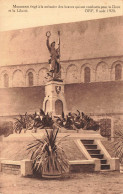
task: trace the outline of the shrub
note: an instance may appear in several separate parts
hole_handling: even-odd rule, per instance
[[[11,121],[2,121],[4,122],[0,122],[0,136],[3,135],[6,137],[13,133],[13,122]]]
[[[111,119],[101,119],[100,122],[100,134],[104,137],[110,138],[111,136]]]
[[[115,130],[114,133],[114,147],[116,158],[117,156],[120,160],[120,162],[123,162],[123,129],[118,129],[120,130]]]

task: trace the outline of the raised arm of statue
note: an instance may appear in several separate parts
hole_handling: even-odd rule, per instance
[[[60,54],[60,48],[58,44],[58,48],[55,50],[59,53],[57,54]]]

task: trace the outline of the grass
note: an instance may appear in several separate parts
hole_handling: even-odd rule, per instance
[[[78,194],[82,193],[83,194],[96,194],[94,193],[101,194],[122,194],[123,192],[123,174],[116,172],[106,172],[102,173],[88,173],[70,174],[70,177],[68,178],[56,180],[47,180],[30,178],[26,178],[18,176],[6,174],[0,174],[0,183],[1,183],[0,187],[0,192],[7,194],[41,194],[39,193],[48,194],[74,194],[74,193]]]

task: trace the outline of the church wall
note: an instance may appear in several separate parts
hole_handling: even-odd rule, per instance
[[[114,56],[110,57],[106,57],[87,59],[68,61],[61,61],[61,76],[65,84],[74,83],[83,83],[85,82],[84,73],[86,67],[90,68],[90,78],[89,82],[97,82],[110,81],[114,81],[115,79],[115,65],[120,64],[122,69],[121,73],[121,77],[120,80],[123,80],[123,56],[119,56],[113,57]],[[0,88],[4,88],[5,87],[4,80],[4,75],[7,74],[9,78],[8,88],[9,87],[28,87],[29,85],[28,74],[31,72],[33,75],[33,85],[31,86],[38,86],[45,85],[48,79],[46,79],[47,77],[47,73],[49,68],[49,64],[47,63],[42,63],[36,64],[30,64],[10,66],[4,66],[0,68]]]
[[[122,113],[123,115],[123,81],[118,81],[116,82],[112,81],[110,82],[100,82],[92,83],[68,84],[65,85],[65,98],[67,103],[67,107],[68,111],[76,111],[77,109],[86,113],[93,114],[105,114],[109,113],[116,114]]]
[[[123,114],[123,101],[122,103],[123,96],[123,81],[111,81],[107,82],[102,82],[84,83],[80,83],[66,84],[65,87],[65,97],[68,111],[76,111],[77,109],[86,113],[95,115],[100,114],[114,113],[115,114]],[[18,113],[23,114],[27,111],[29,113],[33,113],[43,107],[43,102],[45,95],[44,86],[38,86],[36,87],[15,88],[11,88],[5,89],[7,88],[0,89],[0,116],[15,115],[20,114]]]
[[[11,88],[5,89],[7,88],[1,89],[0,90],[0,116],[3,116],[23,114],[26,112],[30,113],[34,113],[35,111],[39,111],[40,108],[42,108],[43,102],[45,95],[44,86],[38,87],[39,86],[35,87],[31,87],[21,88],[23,87],[17,88]]]

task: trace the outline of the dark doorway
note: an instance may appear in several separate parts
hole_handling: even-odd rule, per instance
[[[55,111],[56,115],[62,115],[63,109],[63,104],[61,100],[56,100],[55,105]]]

